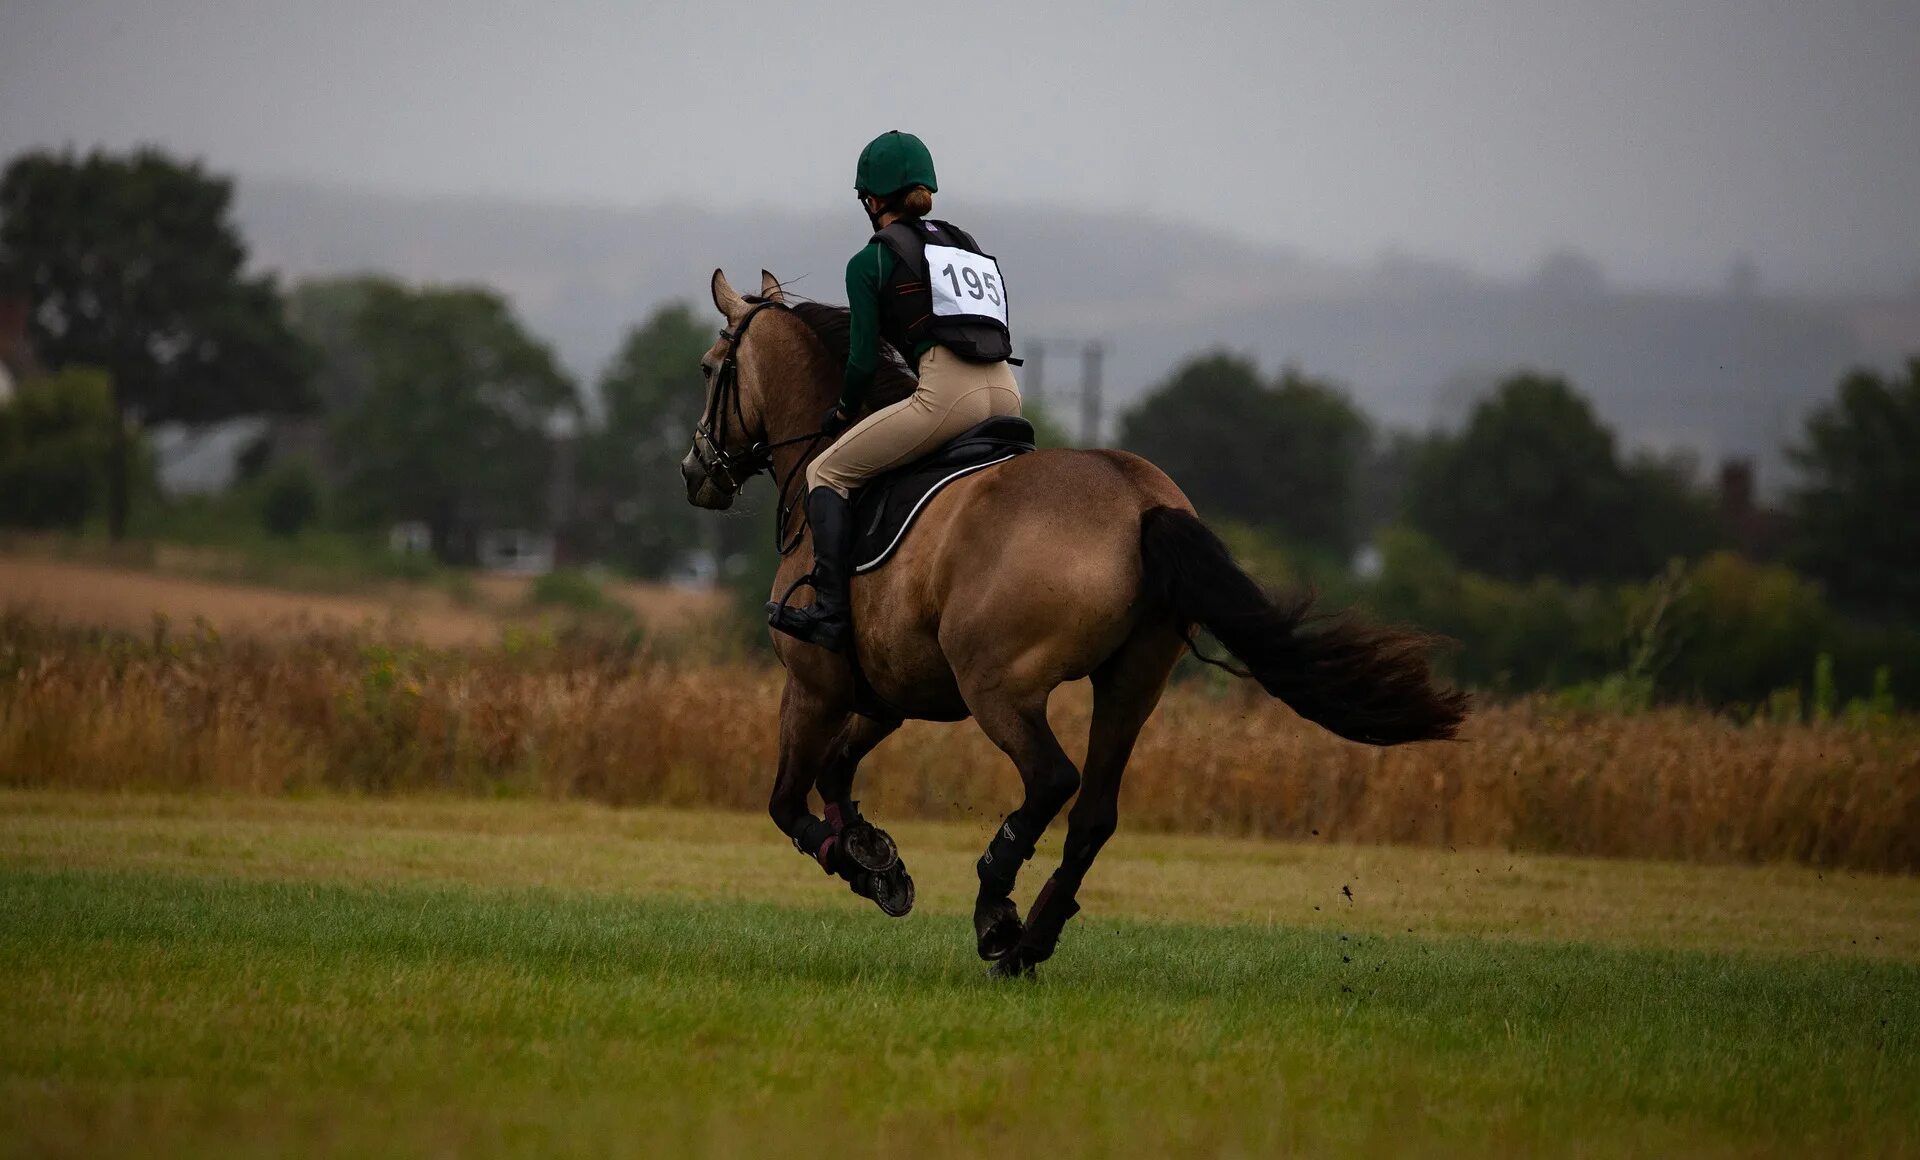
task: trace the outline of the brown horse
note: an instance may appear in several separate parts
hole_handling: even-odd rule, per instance
[[[891,840],[860,817],[849,796],[858,763],[906,718],[953,722],[970,716],[1019,769],[1025,798],[998,828],[979,864],[975,925],[979,952],[1002,975],[1026,974],[1052,954],[1087,870],[1117,825],[1117,793],[1134,743],[1198,624],[1213,634],[1263,687],[1305,718],[1354,741],[1380,746],[1451,737],[1467,710],[1467,697],[1431,682],[1424,634],[1309,614],[1307,599],[1276,603],[1241,569],[1173,482],[1150,462],[1118,450],[1041,450],[959,479],[937,495],[887,566],[854,579],[851,592],[859,672],[892,713],[861,715],[857,671],[846,657],[774,633],[775,648],[789,676],[782,697],[779,762],[769,813],[798,848],[895,916],[912,906],[912,887]],[[817,425],[840,389],[847,345],[845,309],[789,300],[765,271],[759,296],[742,296],[715,270],[711,297],[728,324],[703,360],[708,405],[682,469],[693,505],[723,510],[749,475],[769,469],[782,488],[777,535],[793,542],[774,579],[777,597],[810,568],[812,550],[787,501],[807,458],[824,443]],[[1095,705],[1084,769],[1077,770],[1049,727],[1046,705],[1056,686],[1090,677]],[[1076,793],[1061,863],[1021,923],[1012,896],[1017,874],[1046,828]],[[886,368],[875,405],[912,388],[904,368]],[[818,788],[826,818],[811,815],[808,794]]]

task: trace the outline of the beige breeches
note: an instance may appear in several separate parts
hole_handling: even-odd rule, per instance
[[[853,426],[810,463],[806,472],[809,488],[827,486],[844,496],[874,476],[922,457],[967,429],[991,417],[1020,414],[1021,402],[1017,383],[1007,363],[978,364],[968,362],[937,344],[919,359],[919,386],[910,397],[876,411]]]

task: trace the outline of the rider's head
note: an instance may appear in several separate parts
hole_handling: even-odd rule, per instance
[[[938,188],[931,153],[917,136],[895,130],[881,135],[869,143],[861,153],[856,172],[856,192],[870,219],[877,223],[882,216],[920,217],[932,211],[932,195]]]

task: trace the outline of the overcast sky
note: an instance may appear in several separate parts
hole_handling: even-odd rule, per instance
[[[1522,272],[1558,245],[1590,251],[1621,281],[1716,282],[1735,255],[1750,254],[1773,285],[1896,287],[1920,277],[1920,3],[1915,0],[1433,0],[1121,4],[646,3],[633,0],[0,0],[0,156],[34,145],[162,143],[229,171],[416,193],[478,192],[631,206],[671,199],[850,210],[852,162],[868,136],[895,126],[920,133],[934,149],[944,188],[967,199],[1145,210],[1344,260],[1370,260],[1394,248],[1500,272]]]

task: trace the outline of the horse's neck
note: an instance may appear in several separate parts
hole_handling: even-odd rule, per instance
[[[806,461],[826,449],[833,440],[825,438],[814,440],[808,438],[820,430],[826,413],[838,398],[840,386],[836,368],[832,368],[824,358],[809,356],[788,376],[776,376],[773,381],[789,380],[799,388],[763,402],[768,442],[776,447],[771,458],[776,479],[798,478]]]
[[[801,387],[780,397],[780,406],[767,408],[768,443],[776,445],[772,457],[773,480],[782,493],[775,501],[783,504],[791,502],[794,508],[781,532],[783,540],[790,528],[799,529],[803,539],[811,541],[803,514],[806,485],[804,474],[807,462],[828,448],[832,438],[812,439],[839,393],[839,383],[824,359],[810,358],[790,380]]]

